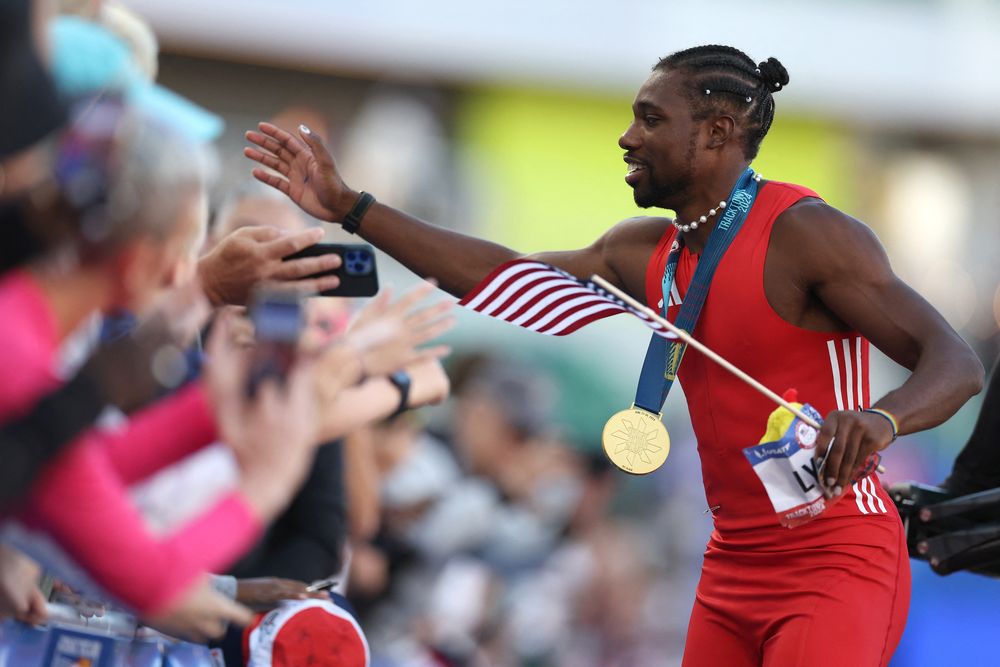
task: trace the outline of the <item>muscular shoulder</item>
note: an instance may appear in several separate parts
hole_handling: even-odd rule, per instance
[[[641,215],[633,218],[626,218],[612,227],[605,233],[605,237],[621,241],[647,240],[652,237],[657,242],[670,225],[670,218]]]
[[[670,225],[670,218],[641,216],[627,219],[620,222],[607,231],[599,241],[605,264],[613,270],[631,295],[640,298],[644,295],[645,275],[647,264],[661,237]]]
[[[809,197],[795,203],[778,216],[773,227],[768,261],[776,260],[810,282],[822,281],[845,272],[879,274],[888,269],[887,257],[877,236],[867,225],[818,199]]]
[[[609,229],[601,239],[605,245],[649,244],[654,247],[662,235],[670,227],[670,218],[649,216],[639,216],[622,220]]]

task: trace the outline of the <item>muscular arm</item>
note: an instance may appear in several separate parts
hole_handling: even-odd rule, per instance
[[[597,273],[641,300],[644,296],[643,281],[646,263],[667,222],[658,218],[636,218],[618,223],[592,245],[578,250],[525,255],[495,243],[434,226],[383,204],[376,203],[366,213],[359,231],[361,236],[399,261],[419,276],[436,278],[442,288],[456,296],[462,297],[499,265],[518,258],[529,258],[552,264],[584,279]],[[257,179],[285,193],[309,214],[330,222],[341,222],[358,199],[359,193],[346,187],[332,157],[317,135],[302,130],[295,136],[271,124],[260,123],[260,132],[247,132],[247,139],[260,148],[245,148],[245,155],[272,170],[255,169],[253,173]]]
[[[368,212],[359,231],[361,236],[396,259],[421,277],[435,277],[443,289],[458,297],[463,296],[477,285],[498,265],[519,258],[532,259],[558,267],[580,278],[589,278],[596,273],[637,298],[642,299],[644,274],[649,255],[663,231],[665,223],[660,218],[634,218],[619,222],[589,246],[576,250],[543,252],[525,255],[495,243],[431,225],[385,205],[375,204]],[[348,191],[345,200],[353,203],[358,194]]]
[[[791,208],[779,219],[785,243],[792,242],[800,251],[789,254],[796,257],[797,279],[837,318],[866,337],[889,357],[913,372],[905,383],[882,398],[873,406],[887,410],[898,418],[901,433],[909,433],[933,427],[948,419],[972,396],[982,389],[984,368],[970,348],[931,305],[893,273],[886,254],[877,237],[868,227],[822,202],[810,201]]]
[[[983,367],[971,350],[935,309],[893,273],[883,247],[868,227],[819,201],[809,200],[793,206],[780,216],[773,229],[764,284],[773,305],[788,321],[817,330],[855,329],[891,358],[913,372],[904,384],[877,401],[874,406],[889,412],[897,418],[900,433],[912,433],[942,423],[983,386]],[[877,414],[854,411],[834,411],[827,415],[818,438],[815,454],[821,460],[829,450],[822,476],[826,491],[836,497],[856,478],[872,454],[888,447],[893,438],[890,422]]]

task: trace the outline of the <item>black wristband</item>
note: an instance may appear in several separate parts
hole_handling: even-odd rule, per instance
[[[375,200],[374,196],[369,193],[362,191],[351,209],[342,221],[342,228],[349,233],[356,234],[360,226],[362,219]]]
[[[400,391],[400,402],[398,406],[391,416],[395,416],[405,411],[409,408],[408,402],[411,385],[411,379],[408,373],[404,371],[398,371],[390,375],[386,378]]]

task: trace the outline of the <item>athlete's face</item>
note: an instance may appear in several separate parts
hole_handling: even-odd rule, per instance
[[[628,166],[626,181],[633,189],[636,204],[642,207],[659,206],[672,209],[693,184],[698,130],[698,123],[692,119],[688,102],[682,89],[683,73],[655,71],[640,88],[633,104],[633,120],[619,140],[619,146],[626,151],[624,159]]]

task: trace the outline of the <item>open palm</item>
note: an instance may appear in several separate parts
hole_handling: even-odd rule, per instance
[[[283,192],[307,213],[317,218],[331,222],[338,221],[342,216],[337,206],[346,188],[336,168],[333,158],[317,136],[300,128],[301,139],[270,123],[263,122],[258,125],[259,131],[248,131],[245,137],[259,148],[245,147],[244,155],[268,168],[253,168],[253,176],[260,181]]]

